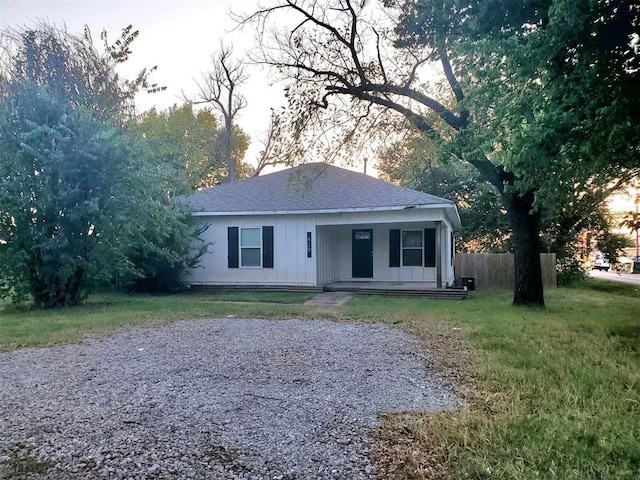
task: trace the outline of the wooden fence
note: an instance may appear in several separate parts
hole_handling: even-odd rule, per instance
[[[514,259],[513,254],[474,253],[468,254],[456,253],[455,260],[455,272],[456,278],[467,277],[474,277],[476,286],[479,287],[512,287],[514,283]],[[556,253],[540,254],[540,259],[542,271],[543,285],[546,288],[557,288],[556,261]]]

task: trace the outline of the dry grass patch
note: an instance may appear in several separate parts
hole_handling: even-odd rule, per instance
[[[379,478],[405,480],[432,478],[447,478],[447,466],[455,449],[450,443],[451,429],[456,430],[468,410],[465,408],[456,412],[422,413],[411,412],[387,413],[380,415],[381,424],[373,430],[374,448],[372,456]],[[475,351],[465,331],[449,315],[435,314],[432,309],[460,307],[461,302],[417,300],[413,299],[393,299],[381,318],[384,322],[398,326],[421,341],[428,355],[427,368],[438,373],[465,403],[482,403],[472,366],[477,363]],[[361,311],[361,315],[367,315],[366,307],[358,304],[359,300],[350,306]],[[385,302],[391,299],[367,299],[369,303]]]

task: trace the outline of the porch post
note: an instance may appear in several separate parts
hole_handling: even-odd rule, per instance
[[[442,235],[442,221],[436,221],[435,249],[436,251],[436,274],[437,288],[440,289],[442,288],[442,253],[441,249],[442,243],[441,237]]]

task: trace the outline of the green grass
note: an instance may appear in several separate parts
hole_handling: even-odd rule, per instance
[[[211,301],[224,302],[259,303],[294,304],[302,304],[307,300],[317,295],[317,293],[301,292],[271,292],[249,291],[240,291],[236,292],[229,292],[210,294],[184,294],[195,296],[201,300],[205,299]]]
[[[381,478],[530,479],[635,479],[640,477],[640,292],[636,286],[591,280],[579,288],[553,290],[546,293],[547,309],[513,308],[509,291],[480,291],[467,301],[444,301],[374,297],[357,297],[339,309],[319,310],[301,305],[309,294],[188,294],[163,297],[111,294],[96,295],[83,307],[48,312],[0,305],[0,349],[9,350],[21,346],[35,346],[79,341],[84,333],[104,333],[124,325],[159,324],[178,319],[235,316],[241,317],[354,319],[387,323],[416,334],[434,354],[430,364],[458,383],[458,390],[465,394],[467,406],[452,412],[385,415],[382,426],[376,432],[376,454]]]
[[[233,316],[250,317],[289,318],[295,316],[304,316],[307,309],[301,304],[313,294],[301,293],[232,292],[217,294],[204,293],[200,294],[190,293],[163,296],[141,295],[127,295],[119,293],[105,293],[92,296],[83,306],[54,310],[41,310],[24,306],[0,305],[0,351],[32,346],[45,346],[63,343],[74,343],[80,341],[84,335],[107,333],[120,327],[151,324],[158,325],[180,319],[190,319]]]
[[[376,299],[377,307],[369,303],[365,309],[390,308],[396,318],[408,317],[412,329],[428,337],[435,317],[462,328],[475,349],[472,363],[459,366],[468,369],[465,382],[473,387],[468,407],[456,412],[436,415],[394,416],[387,419],[387,430],[381,434],[389,476],[397,478],[421,478],[429,474],[437,477],[463,479],[640,479],[640,294],[624,284],[617,289],[607,282],[590,282],[581,288],[547,291],[547,309],[512,308],[510,292],[479,293],[469,302],[429,304],[428,315],[410,303],[387,304],[388,300]],[[394,460],[392,451],[404,442],[408,452]],[[430,453],[423,458],[412,453],[417,448]]]
[[[615,295],[630,296],[638,296],[640,293],[640,286],[631,284],[619,283],[612,281],[596,280],[598,279],[588,278],[581,287],[582,289],[593,290],[593,291],[610,293]]]

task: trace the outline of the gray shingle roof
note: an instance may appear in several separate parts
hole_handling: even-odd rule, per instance
[[[274,212],[316,210],[342,210],[370,208],[435,205],[455,205],[452,201],[392,184],[360,173],[321,163],[310,163],[274,173],[225,184],[200,191],[178,200],[188,205],[196,212]]]

